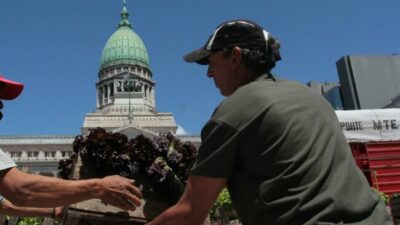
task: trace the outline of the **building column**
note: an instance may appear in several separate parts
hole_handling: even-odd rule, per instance
[[[107,91],[108,89],[107,94],[107,103],[109,103],[111,99],[111,85],[109,82],[107,85],[106,83]]]
[[[98,101],[99,107],[103,106],[104,104],[103,94],[104,90],[103,92],[103,87],[99,86],[98,89]]]
[[[154,88],[151,88],[150,95],[151,95],[150,99],[151,97],[151,101],[153,105],[154,107],[155,105],[155,92]]]

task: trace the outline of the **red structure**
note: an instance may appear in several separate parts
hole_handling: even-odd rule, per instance
[[[394,223],[396,225],[400,224],[400,141],[396,141],[394,142],[376,142],[356,143],[358,142],[349,143],[352,153],[357,165],[365,175],[371,187],[372,187],[390,196],[390,202],[388,207]]]
[[[349,143],[356,163],[368,179],[370,186],[376,188],[376,189],[389,195],[400,193],[400,141],[396,142],[380,142],[358,143]]]

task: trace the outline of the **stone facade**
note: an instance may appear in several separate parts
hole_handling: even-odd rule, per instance
[[[63,159],[69,158],[72,153],[72,144],[75,136],[70,136],[64,135],[66,136],[0,136],[0,148],[8,154],[17,164],[20,169],[32,173],[50,176],[56,176],[58,171],[58,162]]]

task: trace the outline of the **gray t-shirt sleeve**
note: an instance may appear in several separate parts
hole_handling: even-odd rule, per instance
[[[198,157],[191,171],[191,175],[204,176],[218,178],[228,178],[232,175],[235,164],[239,135],[238,131],[228,125],[218,121],[211,120],[203,127],[201,135],[202,139],[202,143],[199,149]]]
[[[0,170],[3,170],[8,169],[14,167],[16,167],[17,166],[13,160],[0,149]]]

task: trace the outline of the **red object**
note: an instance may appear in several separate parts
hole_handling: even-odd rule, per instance
[[[19,96],[23,89],[24,85],[21,83],[16,82],[11,80],[9,80],[0,75],[0,99],[6,100],[10,100],[14,99]]]
[[[400,193],[400,142],[371,142],[369,143],[350,143],[350,146],[357,165],[362,171],[368,180],[370,186],[376,188],[376,189],[389,195],[396,193]]]

